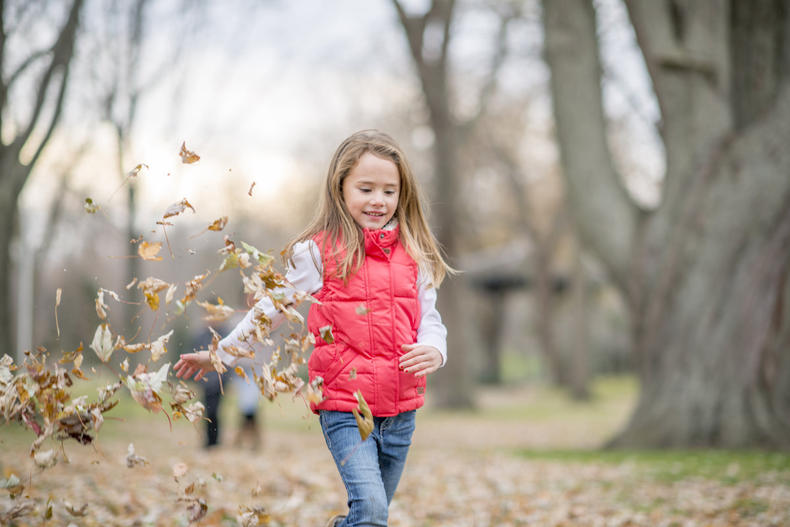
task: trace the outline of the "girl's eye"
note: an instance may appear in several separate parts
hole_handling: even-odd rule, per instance
[[[396,191],[388,190],[384,192],[386,193],[384,194],[390,195],[394,195]]]
[[[361,192],[366,193],[371,192],[371,189],[369,188],[360,188],[360,190]]]

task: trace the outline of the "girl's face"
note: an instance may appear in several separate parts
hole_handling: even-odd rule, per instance
[[[398,203],[400,188],[400,176],[398,168],[395,163],[388,159],[381,158],[368,152],[361,156],[358,162],[345,178],[342,185],[343,200],[352,217],[360,227],[370,229],[381,229],[392,217],[396,211]]]

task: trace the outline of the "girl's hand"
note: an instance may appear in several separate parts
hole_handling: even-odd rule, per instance
[[[199,352],[182,354],[179,360],[175,365],[173,369],[177,378],[189,378],[195,373],[194,380],[199,380],[208,373],[214,370],[209,357],[209,352],[204,350]]]
[[[399,368],[406,372],[412,373],[417,377],[421,377],[434,372],[442,365],[442,356],[438,349],[432,346],[416,344],[408,344],[400,346],[406,353],[400,359]]]

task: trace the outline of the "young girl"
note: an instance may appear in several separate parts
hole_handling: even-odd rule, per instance
[[[310,381],[322,376],[324,401],[310,406],[318,414],[324,437],[348,492],[349,515],[333,517],[328,526],[387,526],[388,507],[402,473],[415,424],[415,410],[424,404],[426,377],[446,362],[446,330],[436,309],[436,289],[449,270],[425,221],[419,189],[401,149],[389,135],[372,129],[355,133],[340,144],[331,161],[319,211],[309,227],[288,246],[285,253],[290,266],[286,276],[294,289],[285,292],[306,291],[321,302],[310,305],[307,328],[314,334],[316,343],[308,362]],[[222,349],[242,345],[253,330],[255,314],[262,311],[276,324],[281,316],[266,297],[255,306],[230,334],[220,341],[218,353],[222,361],[232,366],[235,358]],[[174,369],[178,377],[199,379],[212,370],[207,351],[183,354]],[[353,411],[359,404],[353,393],[360,390],[374,417],[374,431],[362,444]],[[333,339],[322,340],[320,329],[330,325]]]

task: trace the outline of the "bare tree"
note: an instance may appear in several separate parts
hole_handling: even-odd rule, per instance
[[[404,29],[426,101],[430,124],[435,136],[434,153],[435,197],[433,209],[438,238],[452,263],[458,253],[459,235],[456,219],[456,212],[459,208],[459,188],[460,176],[457,164],[459,144],[459,125],[453,120],[448,73],[448,53],[451,37],[451,27],[455,4],[454,0],[434,0],[425,14],[409,15],[398,0],[393,0],[400,21]],[[439,296],[440,308],[448,329],[448,349],[452,353],[447,365],[437,376],[437,400],[441,406],[467,407],[472,405],[470,373],[468,366],[468,355],[461,330],[464,326],[463,302],[460,281],[450,279],[444,285]],[[426,41],[426,32],[431,32],[439,38],[430,42]]]
[[[18,198],[27,180],[58,125],[63,109],[71,65],[78,33],[80,13],[83,6],[83,0],[73,0],[68,8],[65,20],[57,32],[54,43],[46,49],[35,49],[22,56],[15,68],[6,74],[9,58],[13,56],[7,46],[14,32],[19,26],[20,20],[10,18],[23,17],[25,6],[16,6],[6,0],[0,0],[0,129],[14,131],[9,143],[0,141],[0,251],[0,340],[0,350],[14,350],[12,323],[13,303],[11,288],[13,277],[11,266],[11,249],[18,209]],[[24,121],[6,125],[5,120],[11,117],[9,109],[13,104],[23,106],[20,101],[10,100],[10,96],[23,97],[29,95],[12,90],[16,84],[35,68],[41,71],[34,80],[32,109]],[[33,152],[29,159],[21,159],[23,149]]]
[[[762,0],[750,3],[713,0],[689,2],[677,0],[627,2],[630,18],[650,76],[661,113],[660,130],[666,153],[666,175],[660,205],[654,210],[640,209],[626,192],[607,146],[600,85],[601,71],[596,34],[595,7],[587,0],[553,0],[543,2],[546,54],[551,71],[551,89],[564,174],[573,215],[583,243],[601,259],[628,302],[632,323],[632,340],[641,383],[641,395],[628,425],[611,443],[616,446],[729,446],[790,445],[788,374],[790,347],[787,276],[790,269],[790,120],[790,13],[785,2]]]

